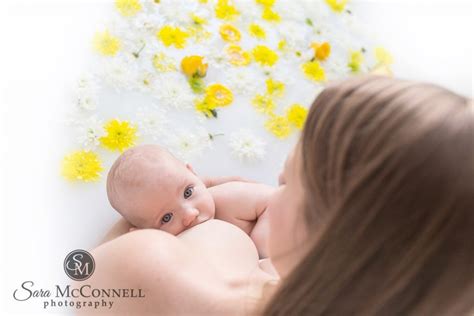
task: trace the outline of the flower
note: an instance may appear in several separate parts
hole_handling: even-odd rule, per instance
[[[262,19],[263,19],[270,22],[280,22],[281,20],[281,19],[280,15],[269,7],[265,7],[262,13]]]
[[[362,62],[363,64],[364,58],[364,57],[361,51],[357,50],[358,51],[350,51],[350,55],[348,65],[352,72],[357,73],[360,69]]]
[[[100,173],[103,169],[99,156],[95,153],[90,151],[85,150],[81,150],[72,153],[65,156],[62,162],[62,166],[61,170],[62,176],[69,180],[75,181],[80,180],[88,182],[91,181],[97,181],[100,177]]]
[[[210,118],[211,117],[217,118],[216,105],[210,102],[208,98],[204,97],[205,98],[197,99],[195,101],[195,109],[199,112],[203,113],[206,117]]]
[[[161,53],[157,53],[152,56],[152,63],[154,68],[159,72],[166,72],[175,71],[177,67],[176,66],[176,61],[172,58],[168,56],[167,57],[164,53],[160,52]]]
[[[209,103],[215,106],[220,106],[218,107],[226,106],[232,103],[233,101],[233,95],[232,91],[225,86],[221,84],[212,84],[208,86],[207,86],[205,91],[206,93],[206,98]]]
[[[237,157],[242,161],[244,160],[249,161],[259,161],[263,159],[265,155],[265,142],[261,139],[257,137],[247,130],[240,130],[231,134],[229,140],[229,146],[232,150],[232,154]]]
[[[264,29],[262,27],[255,23],[251,23],[249,26],[249,33],[254,37],[260,39],[265,39],[266,37],[266,33]]]
[[[237,45],[230,45],[226,47],[225,51],[227,54],[229,58],[229,62],[233,65],[238,66],[245,66],[249,64],[251,60],[250,54],[248,52],[244,51],[243,51],[241,47]]]
[[[289,136],[291,132],[291,129],[290,124],[288,120],[285,116],[273,115],[265,122],[265,128],[270,132],[280,139],[283,139]]]
[[[306,108],[299,104],[292,104],[287,110],[286,114],[288,121],[294,125],[300,130],[303,126],[307,116],[308,111]]]
[[[339,13],[343,11],[346,5],[348,0],[325,0],[325,1],[329,6],[332,10]]]
[[[255,107],[257,111],[266,114],[271,114],[275,108],[277,106],[276,105],[272,98],[268,95],[267,94],[263,95],[257,94],[252,100],[252,105]]]
[[[265,83],[266,83],[267,92],[270,96],[271,95],[279,97],[283,96],[283,94],[285,89],[285,85],[283,82],[274,80],[272,78],[268,78],[270,79],[267,79]]]
[[[104,136],[105,134],[102,121],[100,120],[95,115],[83,120],[77,121],[76,124],[77,125],[76,130],[78,135],[77,140],[80,145],[89,150],[95,149],[100,143],[100,138]]]
[[[219,32],[223,40],[229,42],[236,42],[240,41],[241,37],[240,31],[235,27],[229,24],[225,24],[220,27]]]
[[[182,59],[181,64],[181,68],[184,74],[189,77],[197,76],[198,77],[205,77],[207,72],[208,64],[204,62],[204,58],[201,56],[193,55],[191,56],[187,56]]]
[[[135,142],[137,138],[136,132],[137,128],[129,123],[128,121],[122,121],[117,119],[113,119],[105,124],[104,128],[107,134],[100,138],[101,145],[110,150],[117,150],[121,152],[130,147],[135,145]]]
[[[140,108],[137,114],[137,122],[139,131],[141,135],[145,136],[149,136],[155,141],[159,140],[160,138],[165,132],[168,121],[164,110],[160,109],[156,109],[150,110],[151,109]]]
[[[115,56],[120,49],[121,45],[119,38],[115,37],[107,30],[100,33],[96,33],[93,41],[94,49],[99,53],[105,56]]]
[[[130,17],[133,16],[142,10],[142,6],[138,0],[115,0],[115,5],[120,14],[126,17]]]
[[[121,55],[115,57],[111,59],[107,59],[104,63],[100,73],[105,82],[106,82],[110,85],[117,90],[122,89],[128,90],[133,89],[136,83],[138,75],[138,71],[136,63],[134,60],[135,58],[128,55]]]
[[[175,132],[169,142],[169,146],[167,146],[174,155],[183,160],[187,161],[192,157],[201,155],[204,151],[212,146],[211,137],[209,133],[202,127],[198,127],[191,130],[179,130]]]
[[[85,110],[90,111],[96,109],[97,101],[96,102],[97,97],[98,85],[94,78],[90,75],[83,75],[78,81],[76,88],[74,92],[75,103],[77,107],[81,110]]]
[[[314,57],[319,60],[322,61],[326,60],[329,56],[331,51],[331,47],[329,43],[327,42],[319,43],[315,42],[311,44],[311,46],[314,51]]]
[[[307,78],[316,82],[325,81],[326,79],[324,68],[322,68],[318,61],[312,61],[302,64],[302,69]]]
[[[235,6],[231,5],[229,0],[218,0],[216,5],[215,8],[215,13],[217,18],[225,20],[234,20],[240,13]]]
[[[258,63],[263,66],[273,66],[278,60],[278,54],[266,46],[262,45],[257,45],[252,51],[253,56],[257,63]]]
[[[389,65],[393,64],[393,58],[389,51],[388,51],[384,48],[379,46],[374,49],[374,52],[376,60],[379,65]]]
[[[181,30],[181,28],[167,25],[163,27],[157,32],[157,37],[162,41],[165,46],[170,46],[172,45],[179,49],[185,48],[187,36],[189,38],[189,34]]]
[[[187,109],[192,107],[193,101],[195,97],[189,87],[189,84],[183,76],[176,73],[168,73],[170,74],[163,75],[156,81],[159,83],[159,87],[156,89],[155,94],[157,98],[163,106],[170,106],[176,109]]]
[[[264,6],[265,7],[270,7],[274,5],[275,1],[276,0],[256,0],[256,3]]]
[[[256,94],[259,85],[256,81],[254,74],[243,68],[232,68],[225,72],[225,76],[226,74],[225,82],[230,86],[232,90],[239,94],[246,95]]]

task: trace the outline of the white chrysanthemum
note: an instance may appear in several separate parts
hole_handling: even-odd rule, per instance
[[[240,130],[235,132],[230,135],[229,145],[232,151],[232,154],[238,158],[242,161],[259,161],[264,159],[265,153],[265,142],[261,139],[257,137],[247,130]]]
[[[198,1],[180,0],[161,0],[159,6],[159,12],[166,22],[176,25],[185,26],[189,25],[192,21],[191,14],[197,10]]]
[[[73,123],[76,125],[77,141],[82,147],[89,150],[93,150],[99,145],[100,141],[99,142],[100,137],[104,136],[105,132],[103,128],[103,122],[94,115],[84,120],[77,120]]]
[[[161,140],[167,128],[168,119],[166,113],[163,109],[154,108],[150,109],[140,108],[137,113],[137,122],[139,129],[141,135],[151,137],[155,141]]]
[[[97,104],[97,100],[98,84],[94,77],[90,74],[84,74],[78,80],[76,88],[74,92],[74,102],[80,110],[88,110],[88,111],[96,109]]]
[[[102,68],[100,71],[100,75],[107,84],[119,91],[120,89],[129,90],[133,89],[136,85],[136,81],[138,76],[136,64],[134,57],[124,55],[120,55],[111,59],[103,60]]]
[[[210,42],[212,43],[208,43],[208,48],[205,54],[208,61],[210,67],[220,69],[227,66],[228,62],[227,64],[228,57],[224,50],[221,46],[214,42]]]
[[[210,135],[208,131],[201,127],[197,127],[192,129],[186,130],[182,130],[177,132],[172,136],[169,144],[169,148],[172,153],[179,158],[185,161],[188,161],[194,157],[202,155],[203,151],[212,147],[212,141]]]
[[[277,30],[280,35],[286,42],[289,48],[295,50],[301,50],[307,48],[309,44],[309,35],[311,31],[304,23],[299,23],[291,21],[283,21],[277,25]]]
[[[225,83],[229,86],[231,90],[239,94],[250,95],[256,94],[261,88],[264,84],[263,80],[259,80],[255,73],[251,69],[250,67],[242,68],[244,67],[231,67],[224,72],[225,76]]]
[[[184,76],[178,73],[171,74],[164,74],[156,78],[155,83],[154,91],[155,95],[160,102],[160,105],[162,105],[179,109],[189,109],[193,107],[193,103],[195,96],[192,92],[187,81]]]

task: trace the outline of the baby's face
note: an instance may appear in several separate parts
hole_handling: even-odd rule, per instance
[[[133,217],[137,223],[132,223],[142,228],[153,228],[162,230],[170,233],[176,235],[192,227],[215,217],[215,207],[214,200],[202,181],[196,176],[189,165],[185,165],[175,159],[170,157],[157,169],[151,170],[143,175],[143,183],[135,188],[128,190],[131,199],[135,201],[133,209]]]

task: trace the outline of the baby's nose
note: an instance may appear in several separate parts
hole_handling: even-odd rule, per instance
[[[199,214],[199,212],[197,209],[193,208],[190,208],[185,210],[183,218],[183,225],[186,227],[188,227],[196,218]]]

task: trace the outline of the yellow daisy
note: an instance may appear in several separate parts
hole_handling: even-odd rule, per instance
[[[240,41],[241,37],[241,34],[239,30],[235,27],[229,24],[225,24],[220,27],[219,32],[223,40],[227,42],[236,42]]]
[[[230,46],[226,47],[225,51],[229,57],[229,61],[232,65],[239,66],[245,66],[249,64],[251,60],[250,54],[242,49],[240,46],[234,45],[228,45]]]
[[[117,119],[113,119],[105,124],[104,128],[107,133],[106,136],[101,137],[100,140],[101,144],[106,148],[112,150],[117,150],[121,152],[130,147],[135,145],[135,142],[137,138],[136,132],[137,128],[133,126],[127,121],[121,121]]]
[[[273,66],[278,60],[278,54],[266,46],[262,45],[257,45],[252,51],[253,56],[256,62],[263,66]]]
[[[185,47],[186,45],[186,40],[189,36],[188,32],[182,31],[179,27],[175,27],[167,25],[167,26],[162,27],[157,33],[157,37],[162,41],[165,46],[169,46],[174,45],[176,48],[181,49]]]
[[[249,31],[250,35],[258,39],[265,39],[266,37],[266,33],[264,29],[262,27],[255,23],[251,23],[249,26]]]
[[[234,5],[232,5],[230,0],[218,0],[216,5],[215,7],[215,11],[216,17],[225,20],[234,20],[240,13]]]
[[[358,51],[350,51],[348,66],[350,68],[352,72],[356,73],[359,71],[362,64],[364,60],[364,57],[361,51],[357,50]]]
[[[220,107],[230,105],[233,101],[233,95],[232,91],[225,86],[221,84],[212,84],[208,86],[207,86],[205,91],[206,95],[207,102],[217,107]]]
[[[100,177],[100,173],[103,169],[99,156],[95,153],[90,151],[83,150],[72,153],[64,157],[62,164],[61,173],[63,177],[69,180],[80,180],[88,182],[89,181],[97,181]]]
[[[287,138],[291,133],[291,128],[290,124],[288,120],[285,116],[273,115],[266,121],[264,125],[266,129],[277,137],[277,138],[282,139]]]
[[[155,69],[160,72],[166,72],[175,71],[177,67],[176,68],[175,60],[165,55],[164,53],[160,52],[161,53],[154,54],[152,58],[152,63]]]
[[[276,105],[273,99],[268,95],[263,95],[257,94],[252,100],[252,104],[256,109],[259,112],[266,114],[271,114],[275,108],[277,106]]]
[[[304,125],[308,112],[306,108],[299,104],[293,104],[293,105],[289,107],[286,113],[287,118],[289,122],[296,126],[300,130]]]
[[[275,1],[276,0],[256,0],[256,3],[262,5],[266,7],[270,7],[274,5]]]
[[[280,22],[281,20],[281,18],[279,14],[271,9],[270,7],[265,7],[262,13],[262,19],[263,19],[270,22]]]
[[[325,1],[333,11],[339,13],[343,11],[348,1],[349,0],[325,0]]]
[[[271,78],[270,78],[266,80],[266,84],[267,92],[269,95],[273,95],[279,97],[283,96],[285,88],[285,84],[282,82],[274,80]]]
[[[318,61],[309,61],[311,62],[307,62],[302,65],[302,69],[307,78],[317,82],[325,81],[326,80],[324,68],[322,67]]]
[[[195,100],[195,109],[199,112],[203,113],[206,117],[217,117],[216,106],[210,102],[209,103],[209,99],[205,97],[205,98]]]
[[[110,34],[108,30],[105,31],[100,33],[96,33],[93,43],[95,50],[99,53],[105,56],[113,56],[117,54],[121,47],[120,39]]]
[[[390,53],[389,51],[384,48],[379,46],[374,49],[374,52],[376,60],[379,65],[389,65],[393,64],[393,57]]]
[[[115,4],[116,8],[122,16],[129,17],[133,16],[142,10],[142,6],[138,0],[115,0]]]

